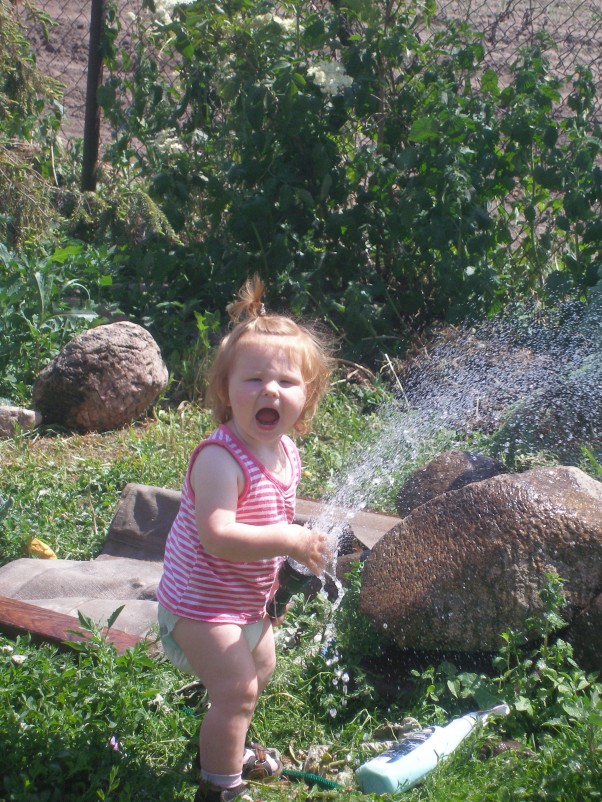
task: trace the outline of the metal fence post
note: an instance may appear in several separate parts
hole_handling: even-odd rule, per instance
[[[96,191],[99,148],[101,111],[97,99],[97,92],[102,80],[103,64],[101,45],[102,30],[104,25],[106,0],[91,0],[91,11],[85,111],[81,185],[82,191]]]

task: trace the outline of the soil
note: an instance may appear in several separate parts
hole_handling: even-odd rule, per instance
[[[64,114],[61,132],[66,141],[83,137],[84,128],[89,49],[89,41],[92,0],[39,0],[33,4],[46,15],[50,23],[45,33],[42,23],[32,22],[26,2],[16,0],[18,12],[24,23],[27,36],[32,43],[38,66],[45,74],[58,80],[64,88]],[[120,44],[128,42],[133,23],[131,15],[141,9],[143,0],[117,0],[117,5],[121,7],[121,25]]]
[[[602,89],[602,15],[594,15],[594,5],[576,0],[482,0],[476,3],[472,0],[439,0],[439,12],[442,17],[469,18],[470,22],[485,33],[487,57],[501,76],[517,57],[519,51],[539,30],[547,30],[558,42],[557,52],[551,54],[553,69],[561,75],[572,74],[577,63],[588,65],[592,70],[598,90]],[[26,32],[33,44],[38,64],[45,73],[59,80],[64,86],[64,122],[61,130],[66,139],[83,137],[91,0],[38,0],[34,3],[52,22],[45,40],[40,24],[26,24]],[[144,0],[116,0],[122,22],[121,41],[127,42],[133,30],[132,16],[139,13]],[[22,19],[26,22],[28,14],[28,0],[13,0]],[[597,107],[602,110],[602,99]]]
[[[28,19],[26,4],[17,6],[21,17],[26,23],[27,36],[32,43],[38,66],[44,73],[58,80],[64,87],[64,121],[62,132],[67,139],[82,137],[85,114],[85,103],[87,72],[90,14],[90,0],[42,0],[37,6],[45,13],[52,22],[46,38],[41,24],[33,24]]]

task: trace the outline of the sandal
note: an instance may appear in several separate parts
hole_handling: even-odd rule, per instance
[[[255,742],[246,745],[243,761],[242,772],[242,778],[246,780],[264,781],[279,777],[283,769],[279,751],[275,749],[269,749]]]

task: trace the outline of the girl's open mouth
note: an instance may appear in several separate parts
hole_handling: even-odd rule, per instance
[[[278,421],[280,416],[276,409],[269,408],[262,408],[256,415],[256,419],[257,423],[261,426],[271,426],[275,425]]]

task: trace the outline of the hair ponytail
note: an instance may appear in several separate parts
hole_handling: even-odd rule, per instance
[[[253,276],[247,279],[239,291],[238,296],[238,300],[231,303],[225,308],[232,322],[235,324],[251,319],[266,315],[266,309],[262,299],[265,291],[265,285],[257,273]]]

